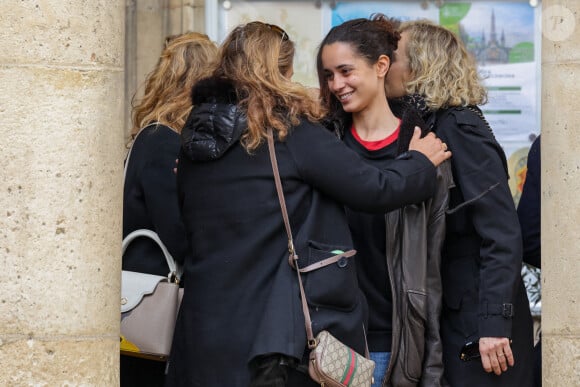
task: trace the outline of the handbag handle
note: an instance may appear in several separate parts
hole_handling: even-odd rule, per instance
[[[179,283],[183,270],[176,262],[163,243],[156,232],[148,229],[137,229],[127,235],[122,242],[122,256],[131,242],[138,237],[147,237],[155,241],[161,250],[165,258],[169,268],[168,279],[172,282]],[[153,122],[140,129],[133,139],[131,146],[127,154],[124,167],[124,180],[125,180],[131,153],[137,136],[146,128],[153,125],[160,125],[160,122]]]
[[[275,151],[272,128],[268,128],[267,135],[268,148],[278,197],[288,239],[289,262],[291,266],[296,272],[300,291],[302,308],[305,320],[305,326],[309,349],[313,349],[319,344],[313,334],[311,318],[306,298],[301,276],[301,272],[309,272],[337,262],[342,258],[347,258],[355,255],[356,251],[352,250],[339,254],[335,255],[317,263],[308,266],[304,268],[299,268],[298,263],[299,258],[295,251],[290,223],[280,176]],[[365,340],[365,357],[369,358],[368,346],[365,329],[363,323],[363,332]]]
[[[157,233],[148,229],[137,229],[130,233],[123,239],[122,244],[122,254],[124,254],[130,243],[135,239],[141,237],[147,237],[153,240],[158,246],[162,252],[166,260],[169,270],[168,277],[171,282],[179,282],[182,272],[181,268],[179,267],[170,253],[159,237]]]

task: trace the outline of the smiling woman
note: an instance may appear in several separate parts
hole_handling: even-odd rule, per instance
[[[372,214],[347,207],[347,217],[359,257],[356,261],[359,284],[365,295],[369,306],[368,341],[371,358],[376,362],[374,386],[391,385],[421,385],[438,386],[442,384],[443,367],[438,323],[441,300],[441,281],[438,269],[444,224],[444,213],[448,200],[448,190],[452,181],[448,163],[438,169],[438,183],[435,195],[424,202],[406,206],[387,213]],[[426,125],[412,107],[397,101],[387,101],[385,90],[385,79],[392,71],[407,75],[408,71],[401,63],[392,62],[399,38],[394,21],[378,14],[371,19],[354,19],[333,28],[323,40],[317,58],[318,73],[322,100],[329,113],[327,121],[346,145],[357,153],[369,164],[378,168],[386,168],[415,147],[411,139],[417,125],[427,134]],[[405,267],[415,267],[415,271],[404,270]]]
[[[435,186],[435,166],[448,157],[435,137],[417,139],[425,153],[411,152],[387,168],[378,169],[368,165],[318,123],[322,117],[320,105],[306,88],[290,79],[295,48],[294,43],[282,30],[260,22],[252,22],[235,27],[221,45],[217,61],[211,65],[211,75],[193,86],[193,107],[181,134],[182,143],[177,174],[179,202],[191,253],[185,263],[184,295],[176,325],[173,345],[168,367],[166,387],[275,387],[303,387],[315,385],[306,372],[309,350],[296,272],[288,263],[289,250],[301,257],[297,264],[301,269],[318,267],[303,274],[306,301],[309,305],[314,337],[325,330],[359,353],[364,353],[364,321],[366,305],[358,287],[353,257],[336,264],[317,266],[334,255],[334,250],[352,251],[352,241],[343,205],[380,214],[391,208],[424,200]],[[290,249],[279,202],[269,150],[265,143],[273,143],[290,225],[296,231]]]

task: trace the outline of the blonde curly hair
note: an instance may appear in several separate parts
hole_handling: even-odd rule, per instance
[[[199,80],[207,75],[212,63],[215,59],[218,49],[215,43],[211,41],[207,35],[194,32],[190,32],[168,38],[165,47],[154,69],[147,77],[143,97],[136,101],[134,96],[132,115],[132,123],[131,138],[135,136],[141,128],[153,122],[158,122],[171,128],[180,134],[183,126],[192,107],[190,94],[193,85]]]
[[[290,77],[293,70],[293,61],[296,47],[284,30],[275,25],[254,21],[237,27],[230,33],[221,45],[213,76],[230,80],[233,84],[238,97],[238,104],[247,116],[248,130],[243,134],[241,141],[246,150],[250,152],[256,149],[266,137],[268,127],[272,128],[282,140],[287,136],[290,126],[298,124],[301,116],[315,122],[324,116],[320,105],[307,88],[300,84],[291,81]]]
[[[420,94],[425,98],[428,106],[433,109],[445,108],[455,106],[480,105],[487,103],[487,92],[481,81],[474,58],[468,52],[460,38],[449,30],[426,20],[402,22],[399,31],[408,35],[406,48],[412,80],[407,82],[406,89],[409,94]]]

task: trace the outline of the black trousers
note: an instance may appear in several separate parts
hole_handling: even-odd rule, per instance
[[[272,354],[256,358],[250,365],[251,375],[250,387],[317,387],[318,385],[309,376],[305,367],[299,367],[296,360],[287,356],[279,354]]]
[[[166,362],[151,360],[128,356],[120,355],[120,387],[163,387],[164,385]]]

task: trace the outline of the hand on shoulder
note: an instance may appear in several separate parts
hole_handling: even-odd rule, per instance
[[[421,138],[421,128],[415,127],[414,133],[409,145],[409,150],[415,150],[425,155],[435,166],[439,166],[443,162],[452,156],[451,151],[447,150],[447,145],[433,133],[428,133],[425,137]]]

